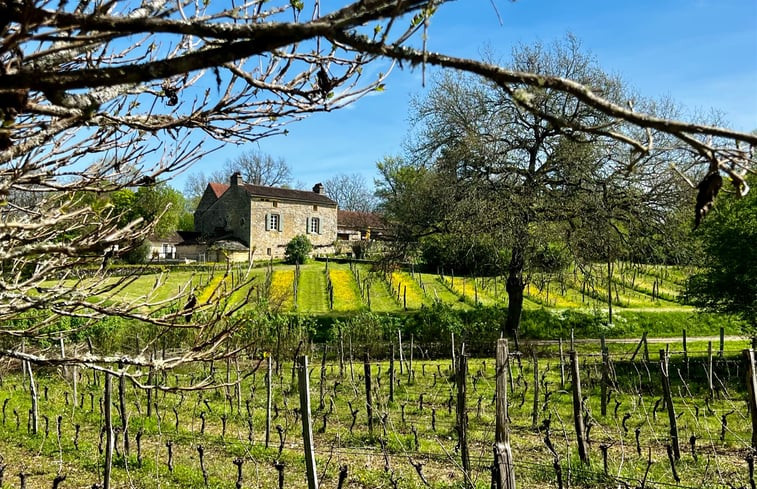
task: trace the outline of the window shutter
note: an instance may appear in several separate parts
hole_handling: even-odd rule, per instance
[[[311,219],[312,218],[308,217],[306,219],[306,234],[310,234],[311,230]]]
[[[265,230],[268,231],[270,230],[270,214],[265,213]]]
[[[279,232],[283,231],[283,216],[281,215],[279,215],[278,224],[278,230]]]
[[[322,223],[320,218],[318,218],[318,222],[317,233],[318,234],[320,235],[322,232],[322,227],[321,225]]]

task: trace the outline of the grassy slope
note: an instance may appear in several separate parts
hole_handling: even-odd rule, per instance
[[[477,278],[475,290],[472,277],[455,277],[453,286],[451,277],[441,278],[433,274],[417,274],[415,280],[408,272],[393,272],[391,289],[380,273],[371,271],[367,265],[357,265],[362,281],[370,281],[371,311],[382,313],[399,312],[403,310],[402,290],[407,286],[407,310],[415,310],[439,300],[456,308],[470,308],[476,304],[476,290],[478,302],[484,306],[507,305],[503,277]],[[635,266],[618,264],[613,272],[613,306],[616,313],[630,314],[636,311],[640,314],[660,313],[661,318],[671,313],[692,314],[693,309],[675,302],[688,271],[673,267]],[[564,272],[562,283],[556,276],[531,275],[529,284],[525,291],[524,309],[578,309],[587,311],[606,310],[606,269],[597,265],[584,270],[570,268]],[[224,272],[219,269],[216,273],[179,271],[170,273],[140,276],[121,289],[108,295],[111,300],[137,301],[149,295],[152,300],[164,300],[175,294],[186,285],[202,299],[204,295],[212,294]],[[297,312],[307,314],[329,314],[324,263],[311,263],[301,267]],[[335,294],[333,312],[338,314],[355,312],[368,309],[367,300],[361,299],[356,280],[348,265],[331,262],[329,266]],[[285,265],[275,265],[269,302],[282,311],[294,311],[293,294],[294,267]],[[257,300],[266,276],[266,268],[253,268],[248,276],[238,271],[235,282],[245,277],[252,280],[251,300]],[[234,301],[246,299],[246,287],[234,294]],[[228,277],[225,281],[226,290],[231,287],[231,281]],[[652,295],[653,288],[659,292],[657,298]],[[397,283],[401,286],[398,300]],[[595,274],[589,278],[583,272]]]
[[[298,287],[298,310],[316,314],[320,314],[328,312],[328,298],[326,292],[326,277],[322,266],[318,265],[305,265],[301,269]]]

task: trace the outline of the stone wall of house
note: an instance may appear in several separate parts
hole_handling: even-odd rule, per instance
[[[250,205],[250,246],[255,248],[253,259],[257,260],[283,257],[286,245],[291,239],[300,234],[305,234],[313,245],[315,254],[331,254],[335,252],[333,247],[337,233],[337,210],[335,206],[328,206],[253,198]],[[266,230],[266,222],[270,213],[279,215],[281,222],[281,230],[272,229]],[[308,225],[311,218],[316,218],[320,220],[320,233],[316,234],[310,232]]]
[[[250,226],[248,213],[250,197],[242,187],[232,185],[215,203],[202,212],[195,212],[195,230],[206,236],[216,236],[231,235],[246,244],[249,244]]]

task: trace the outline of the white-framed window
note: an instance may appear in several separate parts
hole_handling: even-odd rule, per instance
[[[306,226],[306,230],[308,234],[321,234],[320,218],[316,217],[310,217],[307,221]]]
[[[280,214],[276,214],[270,213],[272,214],[266,214],[265,222],[266,226],[266,231],[282,231],[282,219]]]

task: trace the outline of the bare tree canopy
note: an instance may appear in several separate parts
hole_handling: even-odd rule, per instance
[[[290,166],[281,158],[277,158],[259,151],[251,150],[243,153],[232,159],[226,163],[225,168],[228,175],[237,172],[241,174],[244,181],[255,185],[272,186],[285,186],[290,184],[292,178]]]
[[[326,194],[338,203],[340,209],[345,210],[363,212],[372,212],[376,210],[377,204],[377,200],[374,194],[374,190],[370,188],[364,177],[358,173],[350,174],[341,173],[331,178],[324,182]]]
[[[231,312],[210,303],[196,305],[209,312],[202,327],[185,321],[196,307],[192,300],[189,310],[166,307],[170,299],[123,303],[115,299],[128,277],[110,280],[107,274],[109,260],[130,249],[151,231],[149,224],[134,220],[125,225],[111,206],[97,207],[82,195],[152,185],[193,163],[222,144],[251,142],[286,131],[286,124],[316,112],[337,109],[381,87],[393,62],[451,68],[479,75],[509,93],[522,111],[534,113],[567,132],[607,136],[628,146],[628,168],[657,146],[651,130],[664,134],[691,157],[691,168],[680,168],[699,182],[703,174],[724,173],[743,194],[746,188],[742,174],[753,167],[757,135],[647,114],[622,101],[613,101],[582,82],[562,77],[500,67],[490,63],[429,52],[419,47],[427,29],[433,29],[433,13],[444,6],[445,0],[355,0],[326,12],[319,2],[284,0],[254,1],[235,6],[213,2],[147,0],[140,2],[10,0],[0,3],[0,225],[3,286],[0,290],[0,336],[9,340],[48,335],[44,326],[63,316],[94,322],[105,316],[125,317],[157,326],[153,342],[168,330],[185,329],[188,349],[160,365],[141,356],[55,359],[6,347],[2,354],[36,363],[81,363],[96,369],[117,363],[168,368],[190,361],[206,360],[230,354],[220,347],[241,325],[230,320]],[[560,92],[605,115],[599,123],[563,118],[560,114],[544,113],[534,94],[546,89]],[[47,314],[32,326],[11,322],[34,310]],[[714,192],[700,184],[702,209],[714,198]],[[364,66],[377,62],[382,73],[366,80]],[[470,1],[471,8],[491,8],[490,3]],[[192,292],[186,288],[178,291],[174,301]]]
[[[276,158],[257,150],[248,150],[229,160],[224,164],[223,169],[216,170],[207,175],[201,172],[188,174],[185,184],[185,194],[189,200],[196,204],[200,199],[208,184],[212,182],[226,183],[230,176],[239,172],[245,182],[257,185],[270,186],[290,186],[292,179],[291,169],[283,158]]]

